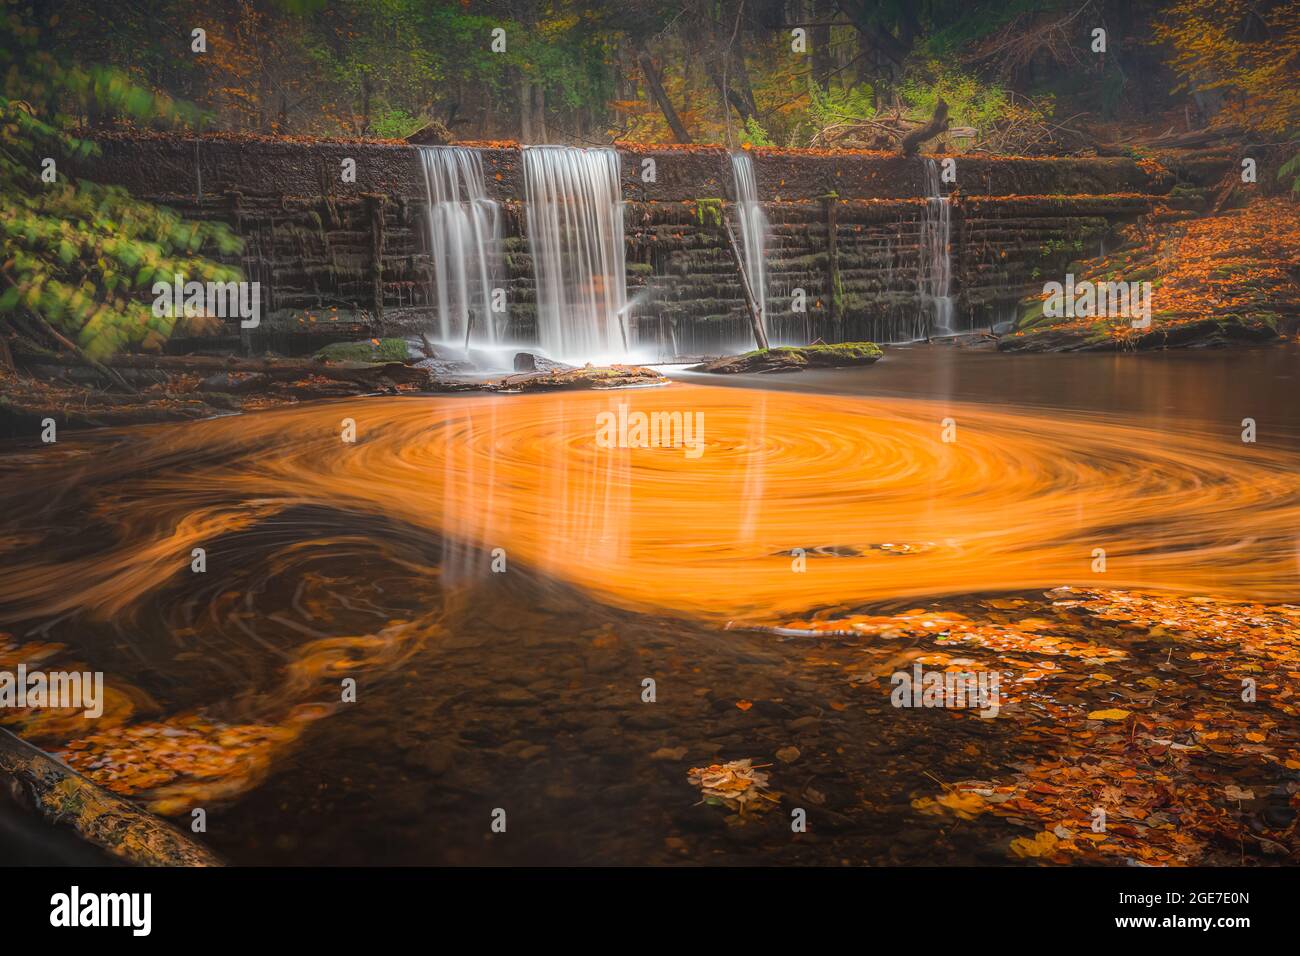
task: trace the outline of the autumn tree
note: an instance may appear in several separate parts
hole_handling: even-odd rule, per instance
[[[1178,0],[1153,23],[1156,37],[1172,49],[1170,61],[1187,90],[1217,103],[1209,122],[1219,126],[1240,126],[1294,152],[1300,137],[1300,85],[1295,80],[1300,67],[1300,5],[1284,2],[1261,3],[1248,0]],[[1294,190],[1300,193],[1300,153],[1283,166],[1282,175],[1292,177]]]

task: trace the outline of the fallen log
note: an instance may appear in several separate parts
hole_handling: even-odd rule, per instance
[[[834,368],[872,365],[882,357],[882,350],[873,343],[860,342],[829,345],[819,344],[800,347],[789,346],[758,350],[736,356],[727,356],[695,366],[690,370],[720,374],[753,373],[779,373],[800,371],[809,368]]]
[[[0,781],[15,799],[31,808],[50,825],[70,827],[85,840],[128,863],[145,866],[221,866],[221,860],[169,823],[110,793],[54,758],[5,730],[0,729]]]
[[[934,113],[930,121],[923,126],[906,134],[900,144],[901,153],[905,156],[914,155],[922,144],[946,131],[949,127],[948,106],[941,97],[937,102]]]
[[[571,368],[524,372],[493,380],[455,380],[440,382],[435,390],[450,392],[465,392],[469,391],[506,393],[581,390],[593,390],[664,385],[670,381],[659,372],[646,367],[617,365],[601,367],[587,365],[582,368]]]

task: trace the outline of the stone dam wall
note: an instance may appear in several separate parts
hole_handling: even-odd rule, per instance
[[[425,190],[416,147],[397,144],[141,135],[103,137],[100,156],[82,162],[73,173],[124,186],[137,196],[168,205],[187,217],[227,221],[246,242],[239,260],[247,279],[261,282],[264,319],[249,345],[297,351],[332,338],[412,330],[431,319],[433,271],[422,232]],[[773,342],[869,340],[886,342],[910,339],[926,322],[919,284],[921,224],[926,208],[923,160],[875,153],[828,153],[757,149],[752,152],[759,193],[772,227],[767,247],[769,330]],[[1168,174],[1151,174],[1130,160],[959,157],[951,197],[952,288],[958,328],[982,328],[1013,317],[1015,301],[1082,258],[1094,255],[1117,226],[1146,212],[1175,185]],[[719,220],[735,221],[730,156],[720,147],[620,147],[632,341],[662,356],[711,354],[751,343],[740,278]],[[523,162],[520,149],[496,145],[480,148],[488,190],[503,208],[510,333],[522,345],[536,339],[536,295],[525,227]],[[340,174],[344,158],[356,161],[356,183],[344,183]],[[802,289],[805,312],[794,309],[795,291]]]

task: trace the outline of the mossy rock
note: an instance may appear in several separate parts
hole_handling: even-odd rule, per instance
[[[700,226],[722,226],[722,200],[718,198],[700,198],[695,201],[695,217]]]
[[[332,343],[320,349],[315,355],[316,360],[328,362],[364,362],[377,363],[406,361],[409,356],[407,345],[403,338],[386,338],[384,339],[371,339],[355,342]]]
[[[1035,299],[1028,307],[1024,314],[1015,322],[1015,329],[1029,329],[1042,324],[1049,324],[1057,320],[1044,316],[1045,300]]]
[[[760,373],[798,371],[807,368],[828,368],[872,365],[882,357],[883,351],[875,343],[860,342],[796,347],[779,347],[753,351],[737,356],[730,356],[697,366],[695,370],[721,374],[756,372]]]

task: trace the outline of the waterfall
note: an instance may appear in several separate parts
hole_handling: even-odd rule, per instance
[[[740,221],[745,274],[759,311],[761,323],[766,333],[768,329],[766,301],[766,278],[765,245],[768,223],[758,196],[754,167],[751,156],[743,151],[730,154],[736,193],[736,206]]]
[[[528,242],[536,276],[538,337],[541,348],[554,358],[571,362],[601,362],[625,358],[628,348],[626,324],[626,270],[619,158],[615,148],[583,148],[559,146],[524,146]]]
[[[951,208],[949,199],[943,195],[938,165],[935,160],[926,158],[924,162],[927,200],[921,224],[919,249],[920,261],[918,273],[920,294],[923,306],[929,310],[933,319],[932,330],[953,331],[954,304],[950,294],[951,286],[951,260],[950,256],[951,222]]]
[[[502,259],[500,209],[487,195],[481,157],[475,149],[451,146],[419,146],[426,193],[426,237],[434,268],[434,288],[438,309],[438,340],[463,344],[472,318],[475,341],[494,345],[498,339],[495,316],[491,309],[492,290],[500,285],[498,281]]]

